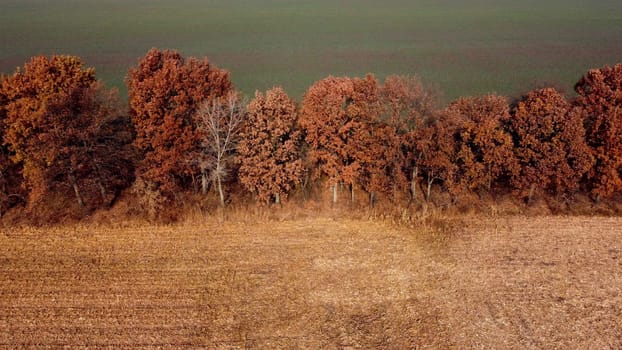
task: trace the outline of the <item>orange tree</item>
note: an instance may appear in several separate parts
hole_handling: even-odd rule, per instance
[[[399,139],[393,127],[389,124],[383,121],[375,120],[368,124],[360,130],[358,138],[359,141],[357,157],[361,164],[358,181],[362,189],[369,194],[369,202],[372,207],[378,193],[390,195],[394,200],[404,182],[404,178],[400,170],[401,153],[399,147]]]
[[[49,194],[55,193],[65,196],[71,192],[79,206],[92,208],[110,203],[115,192],[130,183],[131,161],[126,147],[131,138],[130,130],[110,129],[106,126],[120,122],[119,108],[115,101],[115,94],[106,90],[97,82],[93,68],[85,68],[78,57],[68,56],[53,56],[49,58],[38,55],[25,64],[23,71],[19,68],[14,74],[3,80],[1,89],[5,99],[5,131],[4,140],[10,149],[12,161],[23,168],[24,186],[28,193],[28,201],[31,206],[46,201]]]
[[[366,191],[371,192],[385,187],[387,174],[385,162],[394,160],[383,157],[384,145],[379,137],[387,131],[382,129],[387,125],[379,122],[380,104],[378,84],[373,76],[369,75],[365,78],[329,77],[315,83],[306,93],[302,104],[300,124],[308,147],[308,156],[315,167],[314,177],[325,176],[333,190],[333,203],[337,202],[337,189],[340,184],[349,184],[351,191],[351,199],[354,200],[354,187],[360,185]]]
[[[417,165],[421,171],[421,175],[424,180],[425,186],[425,199],[429,200],[431,196],[431,190],[434,183],[438,184],[445,190],[453,194],[458,187],[455,180],[458,173],[458,168],[455,160],[457,144],[455,138],[459,125],[453,115],[439,113],[436,117],[430,120],[418,133],[418,147],[421,151],[417,160]]]
[[[421,172],[421,162],[424,157],[426,141],[425,141],[427,124],[431,122],[434,117],[439,100],[439,93],[433,90],[425,88],[417,77],[399,76],[388,76],[381,88],[383,119],[395,132],[392,137],[387,135],[386,140],[395,142],[393,147],[397,147],[395,172],[391,175],[396,186],[407,187],[410,194],[410,199],[416,199],[418,183]]]
[[[267,203],[273,198],[278,204],[281,198],[285,197],[295,184],[300,183],[304,171],[301,156],[302,135],[297,124],[297,112],[295,102],[291,100],[283,89],[279,87],[275,87],[264,94],[256,91],[254,99],[250,101],[247,108],[248,114],[245,126],[240,136],[241,140],[237,149],[240,166],[238,175],[240,181],[248,190],[257,195],[258,200]]]
[[[185,58],[175,51],[152,49],[139,61],[137,66],[130,69],[127,79],[130,113],[136,132],[135,146],[142,153],[142,159],[137,166],[137,177],[168,199],[173,199],[176,194],[190,189],[197,174],[205,176],[208,164],[197,160],[196,154],[200,151],[200,136],[197,130],[197,116],[200,105],[204,102],[225,96],[233,89],[229,73],[214,66],[205,59]]]
[[[0,218],[4,212],[22,199],[23,201],[23,194],[21,188],[22,179],[21,174],[21,166],[11,161],[12,154],[5,143],[6,123],[5,125],[6,115],[6,110],[7,98],[0,88]],[[2,86],[2,82],[5,78],[3,75],[0,80],[0,86]]]
[[[504,130],[504,125],[510,117],[508,103],[504,97],[493,95],[488,95],[480,97],[461,98],[453,102],[442,112],[443,119],[451,122],[453,135],[449,136],[455,141],[455,152],[452,156],[452,161],[456,167],[454,176],[448,184],[452,193],[457,194],[464,191],[491,190],[493,184],[509,178],[515,168],[515,163],[513,159],[512,142],[511,135]],[[447,142],[442,140],[438,142]]]
[[[558,91],[552,88],[545,88],[529,92],[516,106],[513,111],[513,116],[509,124],[515,143],[515,151],[518,164],[518,171],[511,182],[515,190],[529,201],[537,188],[552,194],[561,194],[576,191],[584,174],[589,170],[592,164],[592,158],[584,140],[585,133],[580,115],[570,109],[570,104]]]
[[[595,160],[595,164],[588,174],[588,186],[591,193],[595,198],[608,197],[622,188],[622,64],[618,64],[613,67],[608,66],[598,69],[592,69],[574,86],[578,96],[574,102],[576,112],[581,114],[584,121],[587,143]]]
[[[360,126],[354,134],[351,151],[360,164],[356,180],[362,189],[369,194],[369,202],[373,207],[377,193],[388,195],[394,200],[405,180],[400,167],[403,156],[400,147],[401,140],[391,119],[383,115],[383,89],[371,75],[364,79],[352,79],[357,96],[364,97],[359,99],[364,102],[359,110],[363,112]]]

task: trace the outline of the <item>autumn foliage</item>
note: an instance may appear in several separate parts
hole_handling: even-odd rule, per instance
[[[509,134],[505,131],[504,126],[510,118],[510,108],[505,97],[494,95],[487,95],[480,97],[462,98],[454,102],[442,112],[443,116],[440,118],[447,119],[453,134],[451,138],[455,144],[451,162],[457,167],[454,174],[447,185],[450,192],[457,194],[470,191],[490,191],[494,185],[502,183],[511,176],[516,169],[513,153],[512,139]]]
[[[240,164],[239,175],[240,182],[251,192],[255,194],[260,202],[268,203],[271,199],[278,203],[282,199],[286,198],[289,192],[302,181],[304,170],[302,159],[302,134],[298,126],[298,115],[296,103],[289,98],[285,91],[278,86],[264,93],[255,92],[255,97],[248,105],[248,116],[241,137],[241,141],[238,148],[238,155]]]
[[[2,94],[5,101],[4,110],[3,140],[9,149],[5,149],[3,162],[10,160],[14,166],[19,166],[23,180],[21,186],[27,194],[27,201],[30,208],[35,208],[39,205],[48,205],[57,197],[66,197],[72,193],[79,208],[95,208],[110,205],[122,189],[132,182],[133,164],[130,151],[126,146],[131,140],[130,124],[123,120],[115,93],[106,90],[97,82],[93,69],[84,67],[80,59],[72,56],[53,56],[49,58],[40,56],[34,58],[22,68],[2,81]]]
[[[4,212],[18,203],[24,201],[24,192],[20,185],[23,181],[21,173],[21,165],[16,163],[11,159],[12,153],[6,144],[0,144],[0,217]],[[0,89],[0,140],[4,141],[6,132],[6,109],[7,99]]]
[[[393,135],[389,138],[393,140],[394,154],[395,158],[391,176],[399,193],[409,192],[408,197],[412,200],[416,200],[420,181],[423,174],[422,166],[425,160],[432,156],[429,151],[429,144],[431,133],[430,123],[435,119],[440,97],[438,92],[425,87],[417,77],[399,76],[390,76],[385,79],[381,92],[382,120],[392,128]]]
[[[392,138],[394,134],[385,123],[379,120],[380,112],[380,93],[378,83],[373,76],[369,75],[365,78],[329,77],[319,81],[309,88],[303,100],[300,124],[306,136],[309,158],[316,166],[314,174],[316,178],[324,177],[333,190],[333,203],[337,202],[337,189],[340,184],[349,185],[352,198],[355,186],[362,186],[368,192],[387,190],[390,172],[386,170],[393,158],[390,154],[393,149]]]
[[[136,137],[134,144],[142,154],[142,158],[137,165],[137,176],[144,183],[167,198],[172,199],[178,194],[193,189],[194,179],[200,176],[203,164],[195,157],[200,147],[197,114],[201,103],[226,96],[233,88],[229,77],[229,73],[214,66],[207,59],[185,58],[175,51],[151,49],[139,62],[137,66],[130,69],[127,79],[129,98],[130,115],[136,130]]]
[[[244,197],[238,192],[247,191],[257,203],[270,204],[302,192],[305,201],[310,196],[329,194],[335,206],[341,193],[348,192],[350,203],[373,206],[378,200],[396,207],[413,203],[451,205],[462,200],[493,200],[497,194],[510,195],[530,204],[535,196],[570,203],[575,195],[589,194],[596,200],[611,198],[622,190],[622,65],[591,70],[574,86],[578,96],[569,99],[552,87],[533,90],[511,105],[506,97],[495,95],[460,98],[441,108],[438,92],[423,85],[417,77],[389,76],[381,83],[372,75],[360,78],[330,76],[311,85],[299,105],[280,87],[257,93],[249,103],[233,88],[229,73],[212,65],[207,59],[185,58],[175,51],[152,49],[127,73],[129,116],[114,91],[108,90],[96,79],[94,70],[74,56],[35,57],[11,75],[2,77],[0,88],[0,212],[33,213],[45,208],[51,213],[72,212],[77,218],[98,209],[114,207],[120,197],[129,202],[139,197],[137,208],[154,216],[170,207],[182,208],[199,202],[201,208],[209,208],[210,192],[216,193],[220,207]]]
[[[510,122],[510,129],[515,141],[514,149],[518,163],[517,171],[512,178],[512,183],[518,194],[530,200],[536,190],[547,192],[554,195],[576,192],[579,188],[582,178],[592,165],[592,159],[590,151],[585,142],[585,133],[581,116],[559,92],[552,88],[547,88],[529,92],[518,104],[515,109],[514,115]]]
[[[595,198],[607,197],[622,189],[622,64],[618,64],[613,67],[607,67],[591,70],[576,84],[575,89],[578,95],[575,103],[577,111],[584,120],[586,132],[585,138],[596,164],[588,171],[588,187]]]

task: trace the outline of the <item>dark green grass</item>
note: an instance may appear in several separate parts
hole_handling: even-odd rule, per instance
[[[9,73],[34,55],[59,53],[83,56],[87,64],[95,67],[101,79],[125,92],[123,81],[126,72],[151,47],[178,49],[183,55],[206,56],[219,66],[230,70],[236,86],[246,94],[280,85],[298,99],[313,82],[330,74],[358,76],[373,72],[380,78],[390,74],[415,74],[445,91],[447,99],[490,92],[516,96],[536,86],[551,83],[571,91],[573,85],[587,69],[622,61],[622,3],[618,0],[512,0],[315,0],[311,1],[273,0],[5,0],[0,3],[0,72]]]

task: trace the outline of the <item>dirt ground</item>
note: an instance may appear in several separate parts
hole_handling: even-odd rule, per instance
[[[0,348],[87,348],[338,349],[622,349],[622,218],[562,217],[502,217],[457,219],[405,228],[377,222],[323,218],[261,223],[210,223],[191,225],[109,228],[25,229],[0,231]]]

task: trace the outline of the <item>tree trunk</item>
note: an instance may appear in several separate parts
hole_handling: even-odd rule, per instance
[[[1,170],[0,172],[0,183],[2,184],[2,188],[1,189],[2,193],[0,195],[2,196],[2,200],[0,202],[0,218],[2,218],[3,213],[2,211],[5,200],[8,199],[8,195],[7,191],[6,182],[4,178],[4,174]]]
[[[281,194],[277,193],[273,196],[275,197],[275,204],[281,204],[280,195]]]
[[[103,203],[106,205],[108,204],[106,198],[107,198],[106,194],[106,190],[105,187],[104,187],[100,177],[98,176],[96,181],[98,186]]]
[[[332,187],[333,195],[332,200],[332,204],[335,205],[337,204],[338,194],[338,189],[337,184],[334,184]]]
[[[369,200],[371,209],[372,208],[374,208],[375,202],[375,193],[376,192],[372,191],[370,193],[370,198]]]
[[[535,183],[532,183],[529,191],[527,200],[527,204],[530,204],[535,191],[535,187],[536,187]]]
[[[106,190],[104,184],[103,186],[104,181],[102,179],[102,172],[100,167],[97,161],[93,159],[92,163],[95,170],[95,172],[96,184],[99,190],[103,203],[107,204],[106,197]],[[90,155],[92,159],[94,157],[91,153]]]
[[[73,172],[74,171],[70,171],[69,176],[69,180],[72,187],[74,191],[76,198],[77,201],[80,207],[84,207],[84,202],[82,197]]]
[[[411,182],[410,186],[411,194],[411,198],[412,200],[416,200],[417,186],[418,168],[416,165],[413,169]]]
[[[427,182],[426,197],[426,201],[429,201],[431,193],[431,187],[433,183],[434,179],[434,177],[433,176],[429,176]]]
[[[303,195],[303,200],[306,202],[308,198],[307,189],[308,182],[309,180],[309,176],[308,172],[305,172],[304,180],[302,183],[301,187]]]
[[[209,179],[207,169],[203,168],[201,170],[201,191],[203,195],[206,195],[209,189]]]
[[[216,175],[218,193],[219,195],[220,203],[221,207],[225,207],[225,200],[223,191],[222,187],[221,178],[219,174]]]
[[[104,185],[103,184],[102,176],[102,172],[100,167],[97,162],[98,161],[93,161],[93,165],[96,173],[96,183],[100,192],[101,197],[103,202],[107,204],[106,197],[106,190]]]
[[[355,196],[354,185],[352,184],[350,184],[351,200],[351,204],[354,204],[355,202]]]
[[[6,182],[4,174],[1,170],[0,172],[0,182],[2,185],[1,190],[3,195],[6,194],[8,194]]]

